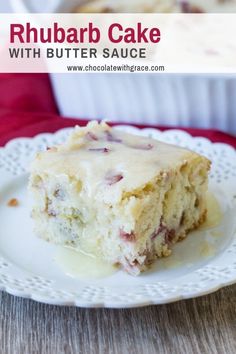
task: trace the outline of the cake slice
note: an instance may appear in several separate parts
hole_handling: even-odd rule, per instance
[[[105,123],[99,123],[92,121],[85,127],[76,127],[69,139],[64,145],[54,147],[44,152],[38,153],[31,167],[30,187],[34,202],[32,214],[35,222],[35,230],[40,237],[53,243],[69,246],[102,259],[112,264],[118,264],[131,274],[138,274],[157,258],[170,255],[172,244],[185,237],[187,233],[203,222],[206,216],[206,194],[208,183],[209,160],[191,151],[141,136],[126,133],[110,127]]]

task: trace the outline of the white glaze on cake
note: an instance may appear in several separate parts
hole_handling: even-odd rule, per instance
[[[114,130],[105,123],[90,122],[86,128],[76,128],[66,144],[38,154],[31,168],[30,188],[33,194],[34,202],[33,215],[39,236],[52,242],[67,245],[99,257],[112,264],[119,263],[130,273],[137,274],[156,258],[170,254],[170,246],[179,239],[185,237],[186,233],[203,221],[206,213],[206,200],[207,180],[210,163],[207,159],[191,151],[151,139]]]

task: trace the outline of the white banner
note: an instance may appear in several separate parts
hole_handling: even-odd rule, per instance
[[[236,14],[13,14],[0,14],[0,72],[36,72],[73,73],[90,72],[125,73],[129,72],[152,73],[236,73]]]

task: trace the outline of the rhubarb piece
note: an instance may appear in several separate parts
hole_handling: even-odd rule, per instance
[[[97,141],[98,139],[98,138],[94,133],[90,132],[89,131],[86,135],[86,137],[87,139],[93,141],[91,140]]]
[[[110,186],[116,183],[117,183],[123,179],[123,175],[121,174],[119,174],[108,172],[105,177],[105,179],[108,185],[110,185]]]
[[[89,151],[93,151],[97,152],[108,153],[109,151],[109,149],[105,147],[106,148],[90,148]]]
[[[185,237],[189,230],[196,228],[204,220],[206,213],[206,195],[210,163],[208,159],[194,152],[145,137],[126,133],[109,127],[106,123],[90,122],[85,128],[76,127],[66,143],[48,151],[38,153],[31,167],[30,188],[33,199],[33,215],[36,231],[39,236],[51,242],[69,246],[100,258],[112,264],[117,264],[130,273],[136,275],[156,259],[170,254],[174,243]]]
[[[123,231],[125,230],[120,229],[119,232],[120,237],[124,240],[130,242],[134,242],[135,240],[135,235],[133,231],[129,232],[130,233]]]
[[[105,131],[105,133],[107,141],[119,143],[122,143],[122,139],[117,137],[109,131]]]
[[[181,10],[184,13],[203,13],[203,10],[198,6],[194,4],[191,4],[188,0],[186,1],[182,1],[180,2]]]

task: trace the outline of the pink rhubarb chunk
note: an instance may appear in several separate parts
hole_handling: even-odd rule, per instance
[[[100,152],[104,153],[108,153],[110,150],[109,149],[105,147],[106,148],[90,148],[89,151]]]
[[[112,142],[121,143],[122,141],[123,140],[119,138],[114,136],[111,132],[107,131],[105,132],[107,141]]]
[[[110,185],[110,186],[114,184],[119,182],[120,181],[124,178],[122,174],[119,173],[119,174],[109,172],[105,177],[105,179],[108,185]]]
[[[119,233],[121,238],[126,241],[129,242],[134,242],[136,239],[135,235],[133,231],[129,233],[125,232],[124,230],[120,229]]]
[[[93,133],[91,132],[87,132],[86,136],[87,140],[94,141],[98,141],[99,140],[97,136]]]

